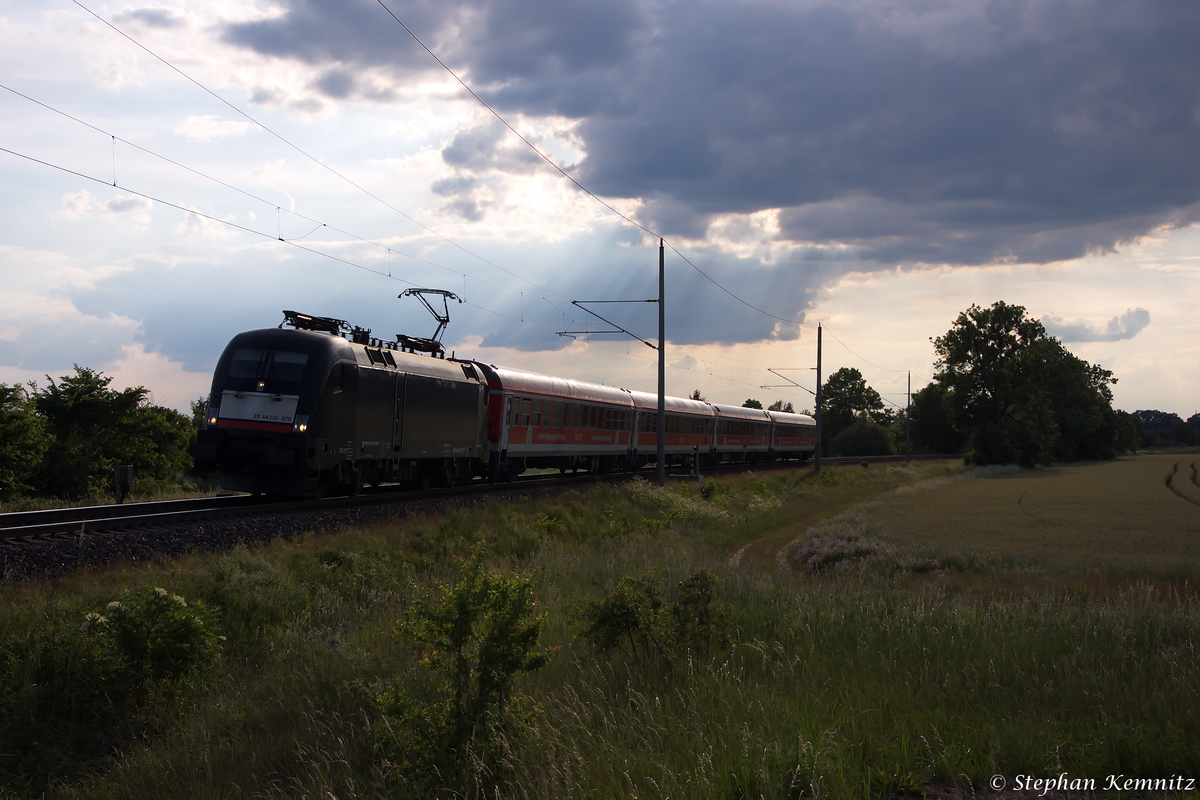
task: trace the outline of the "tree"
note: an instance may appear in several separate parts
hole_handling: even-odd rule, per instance
[[[0,498],[7,499],[28,491],[31,487],[26,483],[38,470],[51,440],[44,421],[37,413],[30,395],[24,386],[0,384]]]
[[[1143,428],[1141,420],[1136,414],[1117,410],[1116,415],[1116,427],[1117,433],[1115,448],[1118,452],[1134,453],[1142,446]]]
[[[762,403],[755,399],[751,398],[746,400],[742,405],[742,407],[757,409],[763,409]]]
[[[910,408],[911,436],[914,451],[939,454],[960,453],[966,443],[966,437],[953,425],[952,410],[948,403],[948,391],[944,385],[932,381],[924,388],[913,394]]]
[[[793,405],[790,401],[785,403],[783,400],[777,400],[769,406],[767,410],[774,411],[778,411],[786,413],[794,413],[794,409]]]
[[[1113,456],[1117,435],[1116,417],[1111,408],[1112,373],[1069,354],[1057,339],[1047,336],[1041,322],[1027,317],[1025,307],[998,302],[988,309],[974,305],[959,315],[946,335],[932,339],[937,357],[935,380],[944,387],[954,426],[969,438],[968,461],[982,464],[1015,462],[1027,466],[1050,463],[1056,458],[1105,458]]]
[[[1195,436],[1189,422],[1186,422],[1176,414],[1154,410],[1140,410],[1135,412],[1142,424],[1143,432],[1142,447],[1152,447],[1175,446],[1182,444],[1191,444]]]
[[[700,389],[696,387],[692,392],[689,397],[694,400],[702,401],[706,401],[706,397],[702,394]]]
[[[50,381],[49,387],[34,392],[34,401],[54,437],[33,484],[40,493],[69,498],[99,497],[106,495],[111,484],[113,467],[118,464],[133,464],[136,481],[144,487],[171,482],[193,464],[187,450],[196,433],[188,417],[173,410],[149,405],[147,401],[148,390],[139,386],[118,391],[108,388],[112,379],[99,372],[76,365],[74,374]]]
[[[854,456],[891,455],[896,453],[896,447],[891,430],[886,426],[876,422],[866,416],[861,416],[831,438],[829,450],[832,456]]]
[[[866,383],[860,371],[854,368],[841,368],[830,375],[822,387],[822,413],[823,443],[828,445],[837,434],[851,426],[858,417],[863,416],[875,422],[884,423],[888,417],[883,412],[884,404],[879,394]]]
[[[208,398],[205,396],[201,396],[190,402],[191,422],[194,428],[198,431],[203,430],[207,421],[208,411]]]

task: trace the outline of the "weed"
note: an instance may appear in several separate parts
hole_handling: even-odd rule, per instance
[[[709,570],[700,568],[667,592],[661,590],[650,576],[626,576],[619,579],[613,589],[601,600],[588,603],[581,612],[583,637],[601,651],[627,647],[635,661],[657,660],[669,666],[675,657],[688,652],[707,652],[710,645],[725,638],[722,626],[726,616],[715,605],[716,576]]]
[[[484,571],[481,551],[468,561],[461,564],[462,573],[455,586],[436,585],[412,607],[399,626],[400,636],[422,649],[420,661],[424,680],[412,685],[397,680],[378,697],[384,717],[385,748],[407,776],[434,773],[454,781],[468,745],[475,753],[488,750],[488,740],[501,723],[507,709],[514,680],[521,673],[541,669],[549,656],[537,646],[544,618],[536,613],[530,579]]]

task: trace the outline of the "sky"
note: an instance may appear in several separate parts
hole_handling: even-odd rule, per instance
[[[1018,303],[1077,355],[1113,371],[1116,408],[1200,411],[1200,7],[1192,0],[400,0],[174,1],[0,0],[0,382],[48,381],[79,365],[101,370],[118,386],[145,385],[156,403],[182,409],[207,391],[215,361],[234,333],[279,324],[283,308],[348,320],[381,336],[431,334],[436,323],[405,288],[440,288],[457,293],[444,343],[459,357],[649,391],[656,387],[656,353],[636,338],[588,333],[607,327],[570,301],[646,300],[657,296],[658,238],[666,238],[667,391],[737,404],[750,397],[811,409],[818,323],[824,327],[823,373],[852,366],[897,407],[935,373],[932,344],[970,304]],[[656,306],[641,302],[589,306],[646,340],[657,337]]]

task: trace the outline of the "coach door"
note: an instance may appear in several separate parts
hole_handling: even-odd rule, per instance
[[[510,424],[512,420],[513,408],[516,401],[514,397],[509,393],[504,396],[504,413],[501,424],[500,439],[499,449],[502,453],[508,449]]]

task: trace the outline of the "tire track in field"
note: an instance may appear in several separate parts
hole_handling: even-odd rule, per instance
[[[1200,486],[1197,482],[1197,469],[1196,462],[1187,463],[1183,462],[1176,462],[1167,477],[1166,484],[1169,489],[1182,499],[1193,504],[1200,506]]]

